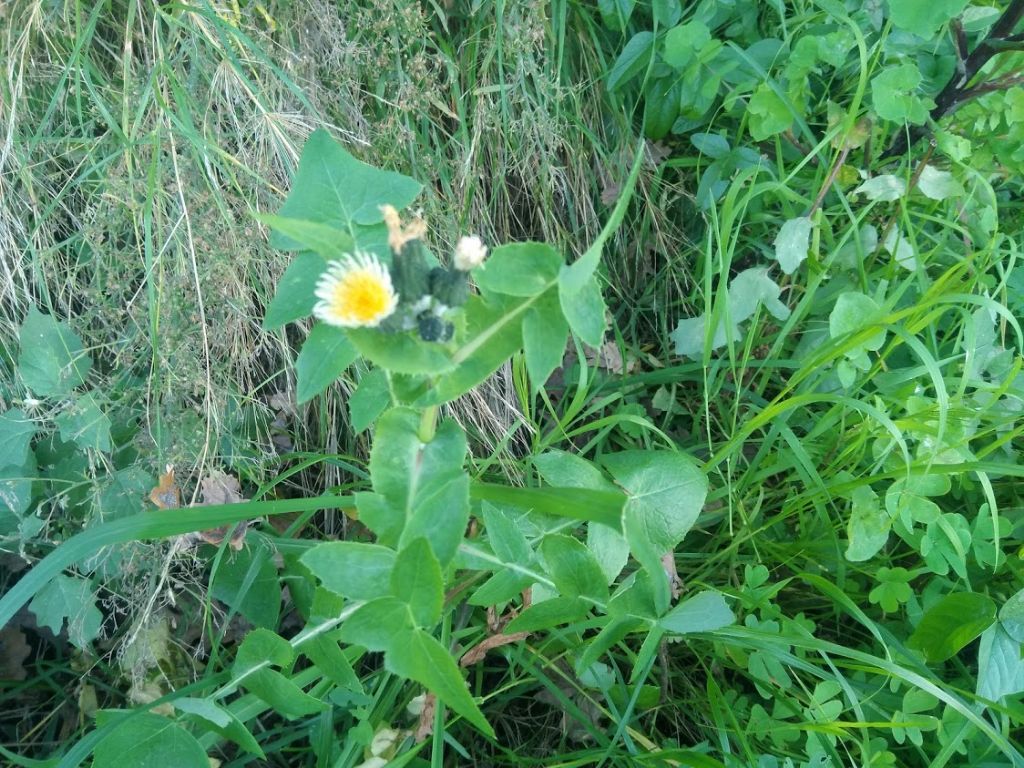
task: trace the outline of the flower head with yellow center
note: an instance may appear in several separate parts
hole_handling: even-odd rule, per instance
[[[399,299],[394,290],[389,272],[374,255],[362,251],[353,255],[346,255],[342,260],[329,262],[328,268],[318,281],[315,294],[319,300],[314,307],[314,315],[323,322],[340,327],[376,327],[394,312]]]

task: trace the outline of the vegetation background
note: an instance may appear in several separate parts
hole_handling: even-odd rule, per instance
[[[434,251],[448,254],[460,234],[479,233],[487,243],[544,240],[574,259],[598,236],[642,152],[633,200],[604,251],[601,273],[611,323],[600,348],[572,344],[546,388],[535,393],[519,356],[450,410],[470,434],[472,477],[534,487],[543,479],[534,458],[557,448],[591,458],[626,448],[680,447],[703,462],[712,486],[707,506],[674,560],[684,593],[712,587],[728,596],[738,625],[682,642],[659,642],[650,676],[629,679],[642,646],[617,641],[591,680],[574,672],[575,653],[592,628],[576,622],[504,648],[470,676],[499,735],[492,743],[461,722],[443,734],[450,765],[940,766],[1021,765],[1024,619],[1020,482],[1021,345],[1024,106],[1019,2],[772,1],[292,0],[211,3],[9,0],[0,7],[0,402],[4,414],[0,437],[0,582],[7,591],[41,558],[75,533],[152,508],[149,495],[172,464],[186,503],[307,497],[365,489],[371,430],[354,418],[348,402],[365,370],[356,365],[321,395],[298,405],[294,362],[308,328],[262,329],[263,314],[291,257],[271,247],[259,216],[276,211],[287,193],[306,138],[323,127],[363,161],[416,178]],[[94,727],[97,710],[167,705],[170,693],[215,688],[248,626],[294,631],[298,598],[286,550],[275,557],[254,538],[242,551],[139,541],[81,559],[0,631],[0,757],[14,765],[52,765]],[[356,666],[368,694],[294,722],[272,712],[253,715],[262,760],[229,741],[209,747],[222,765],[359,765],[382,724],[407,724],[406,701],[379,667]],[[265,534],[317,538],[360,536],[358,524],[336,511],[270,519]],[[91,362],[54,381],[41,357],[75,348]]]

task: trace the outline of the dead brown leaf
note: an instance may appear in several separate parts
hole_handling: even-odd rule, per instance
[[[528,638],[530,633],[526,632],[517,632],[519,633],[493,635],[487,638],[469,650],[460,658],[460,667],[467,667],[482,661],[488,652],[496,648],[506,645],[520,642]]]
[[[636,360],[631,358],[624,361],[618,346],[614,341],[605,341],[598,350],[585,347],[585,354],[588,363],[596,367],[604,369],[617,375],[631,371],[635,368]]]
[[[425,695],[422,709],[420,713],[417,727],[414,733],[414,739],[417,744],[422,742],[433,734],[433,730],[434,718],[437,704],[435,694],[427,692]]]
[[[247,501],[242,496],[239,482],[235,477],[219,472],[214,472],[201,482],[203,501],[196,506],[206,506],[232,504]],[[225,538],[230,534],[229,546],[237,551],[242,548],[247,529],[256,521],[246,521],[241,523],[224,525],[214,529],[197,532],[195,536],[199,539],[219,548]]]
[[[172,465],[167,465],[165,473],[160,476],[158,485],[151,492],[149,498],[159,509],[172,509],[181,507],[181,492],[175,481],[175,472]]]
[[[27,643],[23,632],[18,627],[8,626],[0,630],[0,680],[25,680],[27,675],[25,662],[31,653],[31,648]]]
[[[680,597],[683,587],[683,583],[677,572],[675,557],[673,552],[669,552],[662,556],[661,560],[663,568],[669,580],[672,599],[676,600]]]

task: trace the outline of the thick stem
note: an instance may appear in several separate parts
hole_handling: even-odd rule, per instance
[[[418,433],[419,438],[422,443],[430,443],[435,437],[438,413],[438,406],[429,406],[422,412]]]

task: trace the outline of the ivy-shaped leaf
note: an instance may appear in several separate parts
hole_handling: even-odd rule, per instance
[[[67,621],[67,631],[70,642],[78,648],[85,649],[92,640],[99,636],[103,621],[103,615],[96,606],[92,582],[86,579],[60,574],[40,590],[31,601],[28,608],[35,614],[39,624],[48,628],[59,635]]]
[[[29,307],[26,317],[19,331],[20,353],[18,363],[18,369],[24,383],[36,396],[61,396],[69,394],[74,388],[83,384],[92,364],[91,358],[85,353],[81,340],[66,323],[58,321],[52,316],[43,314],[34,305]]]

